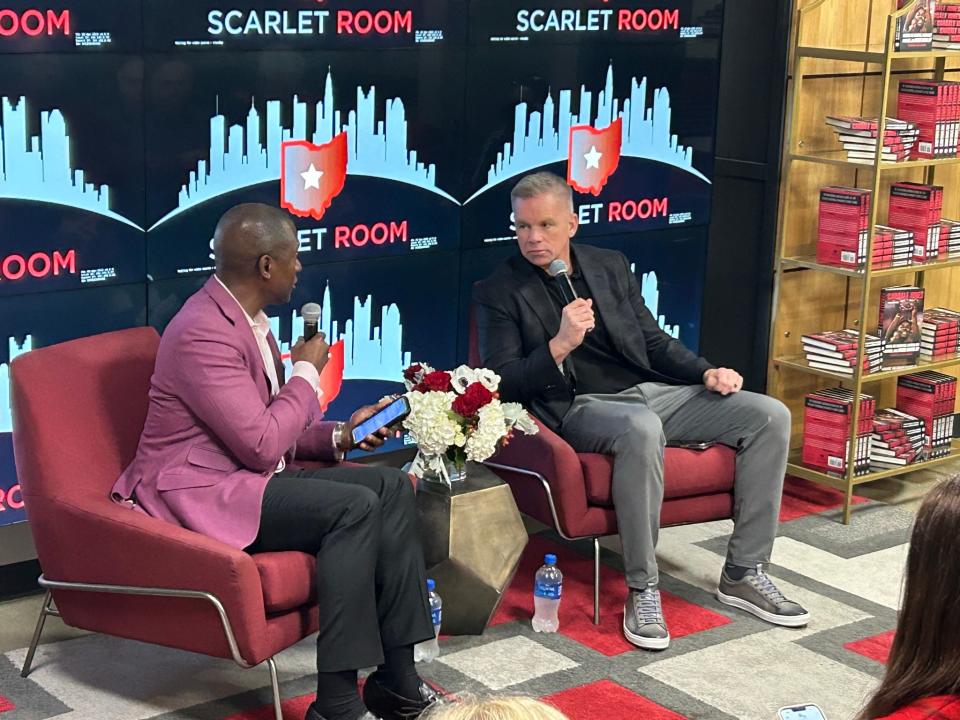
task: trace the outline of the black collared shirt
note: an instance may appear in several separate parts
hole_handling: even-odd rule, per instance
[[[624,357],[614,345],[598,308],[594,303],[595,329],[586,334],[583,343],[567,357],[572,369],[576,395],[617,393],[650,379],[644,371]],[[541,272],[540,277],[559,314],[566,305],[560,286],[560,281]],[[591,294],[588,286],[577,267],[569,277],[579,298],[590,298]]]

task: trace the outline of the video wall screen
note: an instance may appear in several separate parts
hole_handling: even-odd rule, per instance
[[[463,244],[472,248],[515,238],[508,193],[524,174],[547,169],[565,178],[573,189],[582,236],[708,224],[710,210],[716,113],[718,42],[703,40],[698,45],[683,43],[592,45],[491,45],[470,49],[467,73],[467,107],[477,109],[467,114],[466,146],[471,149],[464,167]]]
[[[221,213],[240,202],[264,202],[284,209],[297,225],[303,271],[291,305],[271,309],[276,336],[285,349],[300,333],[299,307],[308,300],[321,303],[330,337],[344,341],[344,369],[327,417],[342,419],[358,406],[399,390],[402,366],[414,360],[449,368],[466,359],[470,288],[516,250],[508,192],[523,174],[550,169],[572,185],[580,226],[577,241],[620,250],[629,256],[646,301],[666,331],[697,349],[712,186],[722,2],[705,0],[558,0],[535,7],[518,0],[379,0],[238,0],[227,6],[210,0],[52,0],[41,8],[18,0],[0,6],[0,328],[9,342],[0,358],[0,374],[14,355],[69,338],[148,322],[161,330],[210,274],[212,232]],[[6,499],[15,483],[7,398],[0,398],[8,430],[0,430],[0,491]],[[22,519],[22,512],[0,502],[0,524]]]
[[[357,48],[366,50],[462,44],[466,36],[467,0],[380,0],[376,3],[329,0],[320,4],[314,0],[301,0],[297,2],[277,2],[273,0],[244,0],[232,2],[229,6],[208,0],[172,3],[167,0],[144,0],[145,44],[149,50],[264,50],[269,49],[302,50]],[[176,12],[171,12],[171,5],[177,6]]]
[[[148,272],[154,279],[212,270],[212,230],[223,211],[241,202],[263,202],[284,207],[296,222],[301,243],[301,263],[309,264],[402,255],[429,250],[454,250],[459,246],[460,218],[459,197],[464,50],[435,48],[429,51],[387,50],[366,55],[360,64],[356,52],[284,52],[147,55],[146,90]]]
[[[143,62],[140,55],[0,54],[0,279],[0,296],[30,292],[62,290],[97,285],[145,281],[143,105]]]
[[[669,44],[720,38],[723,4],[714,0],[677,0],[665,3],[660,0],[604,0],[603,4],[563,0],[547,3],[537,6],[523,0],[498,0],[470,3],[470,40],[472,44],[564,44],[568,45],[624,43]]]
[[[6,0],[0,8],[0,53],[52,53],[140,52],[143,38],[141,4],[127,0],[49,0],[41,4],[31,0]]]
[[[0,298],[0,416],[0,497],[0,525],[25,520],[14,463],[12,439],[12,420],[10,408],[10,361],[20,355],[35,349],[93,334],[144,325],[146,321],[145,286],[140,283],[34,295],[23,295]]]

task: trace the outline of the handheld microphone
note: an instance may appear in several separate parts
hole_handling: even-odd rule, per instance
[[[547,272],[552,277],[558,281],[565,303],[569,304],[579,297],[569,277],[567,264],[561,259],[555,259],[549,264]]]
[[[318,330],[319,319],[321,314],[321,308],[318,303],[308,302],[302,306],[300,313],[304,323],[304,340],[309,341],[313,336],[317,334]]]

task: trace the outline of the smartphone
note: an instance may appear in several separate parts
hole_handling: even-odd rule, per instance
[[[777,714],[778,720],[827,720],[821,709],[816,704],[800,704],[784,707],[779,709]]]
[[[401,396],[381,409],[365,421],[353,428],[352,433],[353,446],[359,445],[366,436],[403,419],[410,413],[410,406],[406,396]]]

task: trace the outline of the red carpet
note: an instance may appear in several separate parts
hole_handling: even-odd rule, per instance
[[[564,578],[563,597],[560,607],[560,633],[610,657],[636,649],[623,638],[621,630],[625,589],[622,573],[601,564],[601,622],[599,626],[593,624],[593,578],[592,559],[579,554],[564,546],[539,536],[532,536],[523,556],[515,578],[492,621],[491,626],[518,620],[529,621],[533,613],[533,582],[536,571],[542,564],[545,553],[555,553]],[[664,614],[674,639],[729,623],[727,617],[688,602],[667,592],[662,592]]]
[[[602,680],[590,684],[565,690],[542,698],[566,714],[570,720],[595,720],[599,718],[606,720],[686,720],[683,716],[661,706],[609,680]]]
[[[779,519],[781,523],[790,521],[805,516],[841,507],[843,503],[843,492],[799,478],[788,476],[785,480],[784,488]],[[853,495],[853,504],[860,504],[868,501],[865,497]]]
[[[880,663],[887,663],[895,632],[894,629],[881,634],[845,644],[844,648],[874,660]]]

